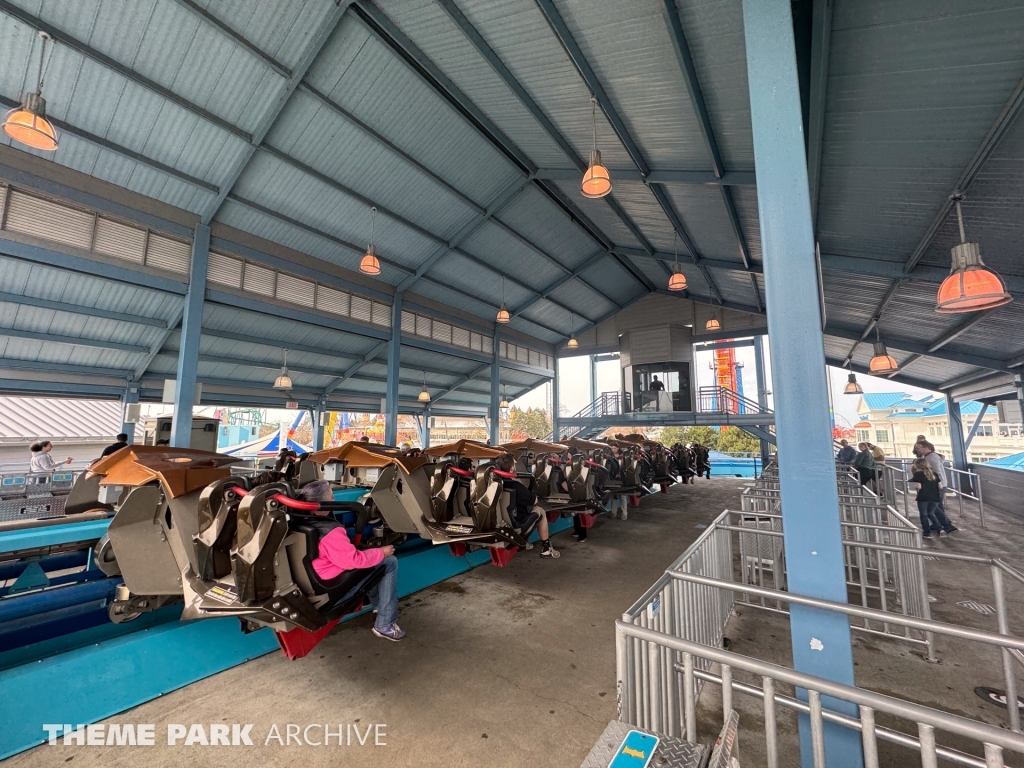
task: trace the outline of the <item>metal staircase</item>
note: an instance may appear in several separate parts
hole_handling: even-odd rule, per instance
[[[626,412],[619,392],[606,392],[572,416],[559,418],[562,438],[572,437],[590,438],[611,427],[638,428],[668,426],[734,426],[744,429],[759,439],[775,444],[774,425],[774,412],[726,387],[711,386],[699,388],[697,396],[697,411],[665,411],[645,410]],[[553,440],[553,432],[542,439]]]

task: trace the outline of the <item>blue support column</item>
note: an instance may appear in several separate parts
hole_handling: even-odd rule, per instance
[[[757,402],[762,410],[767,409],[767,391],[764,364],[764,360],[763,337],[759,335],[754,337],[755,366],[755,370],[757,393]],[[762,459],[762,467],[770,452],[770,443],[766,440],[760,440],[760,447]]]
[[[210,237],[210,227],[199,223],[195,229],[191,257],[188,292],[185,300],[177,368],[172,426],[171,445],[175,447],[190,447],[193,406],[195,395],[200,339],[202,326]]]
[[[595,355],[590,355],[590,402],[592,403],[596,401],[598,397],[597,374],[597,361]]]
[[[431,410],[428,404],[424,409],[423,420],[423,428],[421,438],[422,447],[425,449],[430,447],[430,432]]]
[[[385,445],[397,446],[398,430],[399,370],[400,364],[402,292],[394,295],[392,310],[391,337],[389,341],[387,373],[385,419]]]
[[[500,401],[501,397],[500,386],[500,354],[499,331],[496,327],[493,337],[493,358],[491,369],[489,416],[489,437],[491,444],[497,446],[500,442]]]
[[[552,393],[552,414],[553,440],[557,442],[560,438],[559,397],[559,360],[556,355],[553,362],[554,370],[554,376],[551,381]]]
[[[820,307],[805,297],[819,295],[791,5],[790,0],[742,0],[760,223],[772,361],[787,579],[790,592],[838,602],[847,602],[837,485],[831,443],[830,419]],[[792,606],[790,620],[793,661],[797,670],[853,686],[855,682],[850,629],[846,616],[818,609]],[[852,768],[864,765],[859,732],[825,722],[826,760],[829,768]],[[813,760],[809,719],[801,714],[799,721],[803,767],[812,768]],[[823,706],[856,716],[856,708],[825,698]],[[806,690],[797,693],[806,700]]]
[[[960,404],[955,402],[951,394],[947,392],[945,396],[946,401],[947,417],[952,450],[952,460],[954,468],[961,470],[967,470],[967,458]]]
[[[129,405],[136,404],[139,402],[139,383],[129,382],[126,386],[121,399],[122,409],[122,423],[121,432],[128,434],[128,443],[133,445],[135,436],[135,429],[136,423],[127,421],[127,412]]]
[[[313,447],[314,452],[324,447],[324,441],[327,418],[327,399],[325,395],[321,395],[318,399],[317,405],[311,413],[312,417]]]

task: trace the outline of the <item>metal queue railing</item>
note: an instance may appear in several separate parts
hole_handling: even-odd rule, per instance
[[[980,528],[986,528],[986,515],[981,482],[978,474],[967,470],[962,470],[946,465],[945,469],[949,483],[945,489],[946,499],[946,514],[950,514],[949,496],[956,501],[959,518],[966,519],[964,500],[973,501],[978,505],[979,522]],[[903,494],[903,507],[906,514],[910,514],[910,508],[914,505],[912,495],[916,491],[909,486],[912,473],[911,465],[914,459],[910,458],[890,458],[880,467],[885,475],[892,477],[891,484],[894,497],[896,493]],[[889,502],[895,506],[895,498]]]
[[[768,768],[779,768],[779,709],[809,716],[814,768],[825,768],[825,721],[859,732],[866,768],[879,768],[879,740],[918,752],[921,766],[936,768],[939,759],[974,768],[1003,768],[1005,753],[1024,754],[1024,735],[889,696],[834,682],[631,623],[625,617],[616,623],[617,686],[620,720],[661,733],[682,737],[696,744],[699,740],[697,709],[700,688],[704,683],[720,686],[723,714],[728,719],[736,694],[749,696],[761,705]],[[938,744],[937,731],[973,741],[982,757]],[[916,735],[875,724],[878,713],[915,724]],[[823,695],[848,704],[856,716],[823,706]],[[638,666],[653,685],[647,689],[636,686]],[[778,692],[781,685],[803,691],[799,699]],[[735,671],[760,680],[760,686],[735,679]]]

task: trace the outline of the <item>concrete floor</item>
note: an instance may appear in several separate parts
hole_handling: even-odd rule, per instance
[[[574,766],[580,763],[615,712],[614,620],[647,589],[713,518],[728,506],[737,507],[743,479],[715,478],[645,498],[626,521],[599,518],[586,544],[578,545],[565,533],[554,538],[562,558],[542,562],[537,551],[519,553],[507,568],[481,567],[401,601],[399,622],[409,635],[398,645],[371,636],[369,616],[342,625],[307,658],[292,663],[276,652],[222,673],[112,718],[111,723],[156,723],[157,747],[108,747],[42,746],[9,759],[10,768],[30,768],[70,763],[74,766],[215,766],[219,768],[296,765],[317,766],[373,766]],[[284,737],[288,723],[304,726],[314,723],[350,724],[386,724],[386,745],[330,747],[262,745],[275,723]],[[252,723],[253,748],[167,746],[164,738],[167,723]]]

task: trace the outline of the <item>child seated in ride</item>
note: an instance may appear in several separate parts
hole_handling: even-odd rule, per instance
[[[349,538],[344,526],[339,525],[321,538],[318,545],[319,557],[312,561],[312,567],[321,579],[328,580],[335,578],[345,571],[375,567],[380,564],[384,564],[385,574],[378,584],[371,589],[369,594],[377,617],[372,631],[376,636],[393,641],[400,641],[406,634],[397,624],[397,572],[398,562],[394,555],[394,546],[357,550]],[[333,495],[329,482],[325,480],[317,480],[306,485],[300,493],[303,498],[312,501],[333,501]],[[326,510],[315,513],[324,516],[332,514]]]

